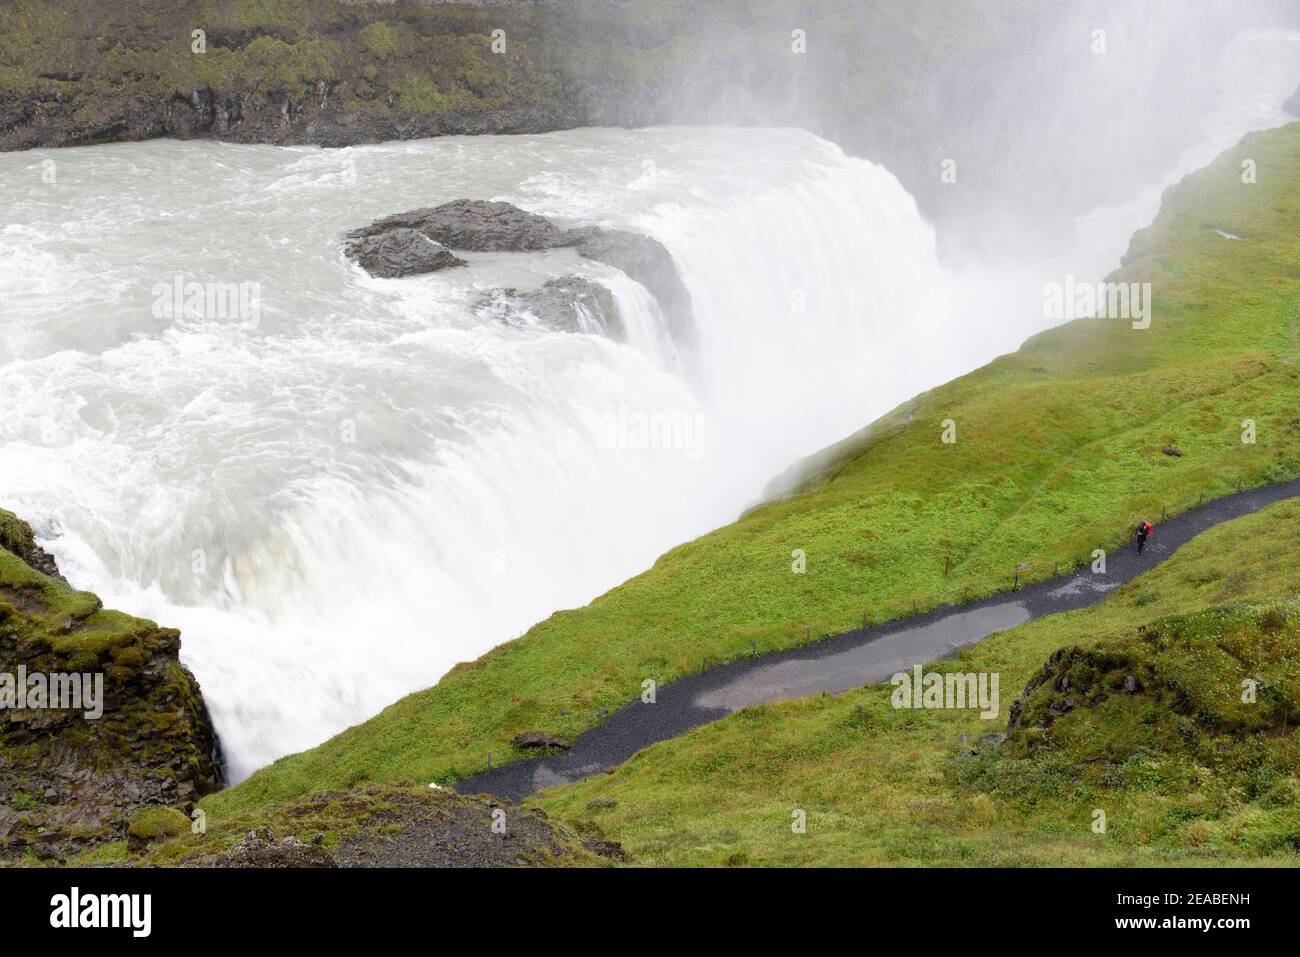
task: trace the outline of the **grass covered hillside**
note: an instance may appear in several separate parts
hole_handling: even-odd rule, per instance
[[[557,613],[528,632],[308,752],[287,757],[204,803],[214,815],[370,780],[450,781],[515,755],[509,742],[520,731],[539,730],[570,738],[599,720],[599,713],[636,699],[646,678],[665,683],[705,665],[858,627],[866,613],[873,621],[1008,588],[1012,582],[1046,578],[1089,559],[1093,548],[1124,543],[1138,515],[1158,518],[1230,490],[1300,474],[1300,343],[1295,339],[1300,301],[1300,123],[1253,136],[1171,191],[1155,224],[1137,236],[1117,280],[1153,283],[1154,321],[1144,330],[1119,320],[1080,320],[1034,337],[1017,352],[912,400],[805,466],[797,492],[664,555],[646,572],[579,609]],[[1257,183],[1244,184],[1239,172],[1245,158],[1257,165]],[[957,442],[941,442],[943,421],[956,422]],[[806,573],[793,573],[792,551],[806,553]],[[1253,420],[1256,442],[1243,443],[1243,420]],[[1243,237],[1226,241],[1215,228]],[[1038,664],[1056,645],[1045,643]]]
[[[1204,532],[1163,564],[1088,609],[1044,618],[996,635],[925,671],[999,673],[1001,713],[985,721],[975,711],[894,709],[889,684],[751,709],[644,750],[616,771],[540,795],[538,803],[553,814],[591,819],[641,863],[667,865],[971,865],[1294,864],[1300,832],[1300,745],[1295,734],[1300,691],[1300,502],[1288,501]],[[806,813],[805,833],[790,830],[795,810]],[[1253,703],[1242,701],[1245,680],[1256,681]],[[1094,831],[1097,811],[1104,813],[1105,831]]]

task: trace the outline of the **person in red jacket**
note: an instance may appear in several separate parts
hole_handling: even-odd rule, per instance
[[[1145,545],[1147,538],[1153,533],[1153,526],[1148,520],[1142,520],[1137,529],[1137,548],[1138,554],[1141,554]]]

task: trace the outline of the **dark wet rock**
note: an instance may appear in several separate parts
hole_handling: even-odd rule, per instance
[[[346,248],[346,254],[373,275],[383,278],[393,278],[427,273],[450,267],[465,266],[466,262],[455,255],[447,248],[416,230],[408,228],[395,228],[376,235],[370,235],[354,239]]]
[[[1166,445],[1161,449],[1164,455],[1174,457],[1181,457],[1183,454],[1179,448],[1171,445]]]
[[[480,252],[531,251],[571,247],[582,257],[617,268],[650,291],[665,316],[670,337],[679,344],[690,343],[695,335],[691,298],[666,247],[655,238],[636,233],[593,226],[561,230],[546,218],[504,202],[459,199],[434,207],[413,210],[379,219],[348,234],[354,245],[400,231],[413,231],[451,250]],[[575,301],[581,309],[608,296],[594,284],[571,276],[550,283],[531,296],[533,312],[544,313],[543,323],[572,331],[592,331],[572,326],[582,317],[572,314]],[[612,327],[613,309],[601,306],[607,335],[622,339],[622,326]]]
[[[1125,675],[1124,684],[1125,691],[1129,693],[1135,693],[1137,686],[1136,678],[1132,673]]]
[[[642,285],[654,296],[668,321],[670,333],[678,343],[690,341],[693,336],[694,325],[691,299],[668,250],[657,240],[641,234],[595,227],[582,227],[569,230],[565,235],[565,245],[572,245],[581,256],[616,267]]]
[[[500,289],[479,301],[478,311],[509,323],[534,322],[556,331],[604,335],[617,341],[624,341],[626,333],[612,293],[603,285],[584,278],[570,276],[550,280],[538,289],[521,293],[514,289]]]
[[[515,747],[523,749],[532,749],[555,748],[566,750],[571,748],[571,742],[563,738],[536,731],[531,731],[518,734],[512,739],[512,743]]]
[[[351,238],[372,237],[398,229],[413,230],[434,241],[454,250],[482,252],[543,250],[565,245],[564,234],[546,218],[523,210],[509,203],[478,200],[459,199],[435,207],[418,209],[383,218],[350,234]]]

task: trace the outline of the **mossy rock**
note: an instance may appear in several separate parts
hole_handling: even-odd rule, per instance
[[[151,843],[168,840],[189,832],[191,823],[189,817],[179,810],[166,806],[149,808],[134,816],[128,828],[128,849],[133,853],[140,853]]]

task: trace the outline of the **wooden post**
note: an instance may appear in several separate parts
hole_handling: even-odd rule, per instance
[[[1167,515],[1167,505],[1162,507],[1162,512],[1161,521],[1163,522]]]
[[[945,576],[950,575],[951,565],[951,557],[946,555],[945,560]]]
[[[489,750],[487,757],[487,765],[489,772],[492,768],[492,760],[491,753]]]

